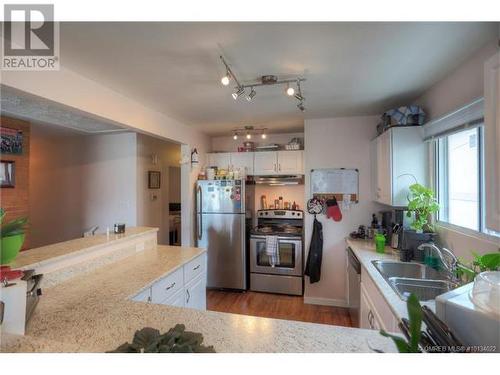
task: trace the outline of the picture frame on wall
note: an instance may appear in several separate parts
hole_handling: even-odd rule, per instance
[[[23,154],[23,134],[21,130],[2,127],[0,127],[0,154],[6,154],[19,155]]]
[[[160,189],[161,183],[161,173],[158,171],[148,171],[148,188],[151,189]]]
[[[15,163],[14,161],[6,160],[2,160],[0,163],[0,187],[3,188],[14,188],[15,186]]]

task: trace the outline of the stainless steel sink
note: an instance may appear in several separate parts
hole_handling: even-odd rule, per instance
[[[434,300],[437,296],[457,287],[458,286],[448,280],[446,273],[440,272],[430,267],[423,264],[381,260],[377,260],[371,262],[402,300],[407,300],[410,294],[414,293],[420,301],[425,301]]]
[[[387,280],[402,300],[406,300],[412,292],[414,293],[420,301],[426,301],[433,300],[438,296],[455,288],[457,286],[451,282],[443,280],[432,280],[398,277],[391,277]]]
[[[385,278],[400,277],[416,279],[421,279],[444,280],[446,275],[428,266],[418,263],[410,263],[394,261],[377,260],[372,262],[375,267]]]

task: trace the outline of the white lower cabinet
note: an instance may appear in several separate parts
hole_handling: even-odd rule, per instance
[[[188,283],[185,287],[185,307],[201,310],[206,310],[206,279],[203,275]]]
[[[202,310],[206,310],[206,284],[207,280],[206,265],[206,254],[204,253],[184,265],[176,270],[158,280],[130,299],[139,302],[146,302],[181,307],[187,307]]]
[[[361,273],[360,319],[360,328],[379,330],[382,329],[388,332],[399,332],[398,324],[398,320],[392,311],[390,307],[378,289],[373,281],[367,273],[366,269],[363,266]]]

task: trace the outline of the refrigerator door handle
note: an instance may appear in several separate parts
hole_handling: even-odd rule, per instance
[[[201,208],[202,202],[202,191],[201,186],[198,186],[198,192],[197,197],[198,195],[198,200],[197,205],[198,203],[197,214],[197,234],[198,240],[202,240],[202,215],[201,211],[202,207]]]

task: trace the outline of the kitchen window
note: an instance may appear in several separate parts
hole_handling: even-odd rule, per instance
[[[437,220],[477,231],[482,231],[482,212],[482,186],[482,166],[482,126],[466,129],[442,137],[437,140],[437,181],[438,199],[441,207]]]

